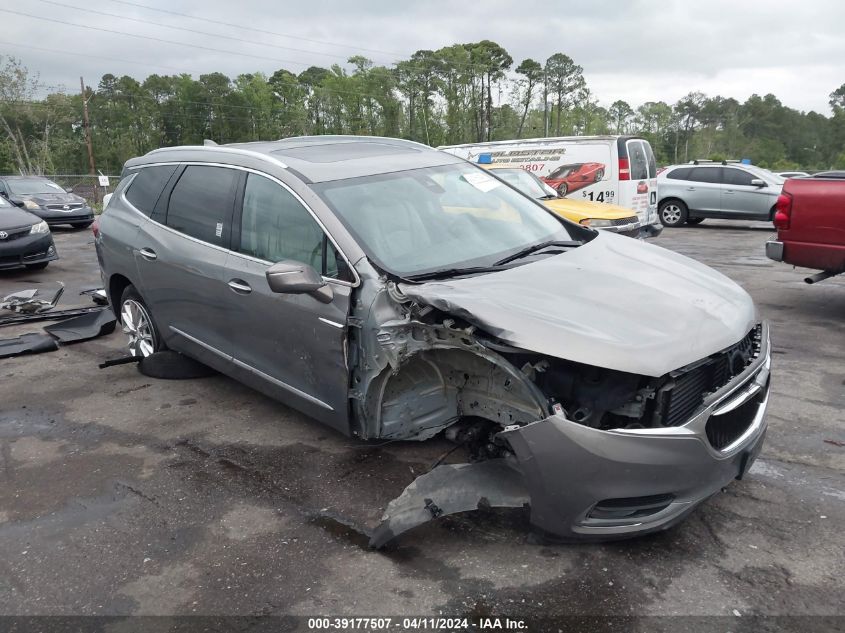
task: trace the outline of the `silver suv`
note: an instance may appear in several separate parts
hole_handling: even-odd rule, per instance
[[[745,291],[711,268],[660,247],[570,223],[476,165],[416,143],[380,138],[326,136],[227,146],[161,149],[127,162],[121,181],[100,221],[96,247],[108,296],[135,354],[148,355],[169,346],[302,411],[345,434],[366,440],[424,440],[440,433],[464,446],[465,463],[442,464],[421,476],[390,504],[372,543],[377,546],[432,517],[489,506],[530,506],[534,525],[565,537],[606,538],[660,530],[674,523],[749,467],[762,446],[769,386],[769,333]]]
[[[747,165],[732,163],[716,163],[698,162],[696,163],[669,167],[658,175],[658,213],[664,226],[674,227],[686,224],[698,224],[706,218],[753,220],[769,220],[773,218],[775,203],[785,180],[765,169]]]

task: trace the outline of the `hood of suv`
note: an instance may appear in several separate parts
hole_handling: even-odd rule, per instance
[[[519,348],[590,365],[656,377],[689,364],[733,345],[745,336],[756,322],[756,311],[750,296],[730,279],[703,264],[657,246],[613,234],[601,233],[592,241],[571,251],[507,270],[471,277],[400,286],[406,297],[467,320],[502,341]]]

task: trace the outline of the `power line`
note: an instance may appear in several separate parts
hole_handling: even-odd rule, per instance
[[[169,25],[158,22],[112,13],[100,11],[63,3],[52,0],[38,0],[39,2],[94,14],[109,17],[175,30],[188,32],[205,36],[216,38],[220,38],[250,45],[255,45],[315,55],[325,56],[340,59],[346,61],[349,56],[337,54],[294,48],[261,42],[248,40],[241,38],[183,27]]]
[[[186,72],[184,69],[155,63],[140,62],[136,60],[128,60],[119,58],[88,54],[65,50],[46,48],[13,42],[4,41],[0,40],[0,44],[30,49],[45,52],[55,53],[63,55],[72,55],[114,62],[118,62],[141,65],[148,67],[164,68],[182,73]],[[203,74],[198,71],[187,71],[192,74]]]
[[[274,58],[246,53],[215,48],[149,36],[133,34],[128,32],[87,25],[79,24],[30,14],[23,12],[2,8],[0,8],[0,12],[8,13],[21,16],[62,25],[115,34],[136,38],[171,44],[231,55],[235,55],[271,61],[286,64],[294,64],[309,67],[311,64],[299,61]]]
[[[215,20],[210,18],[200,17],[165,9],[150,6],[140,3],[133,2],[129,0],[110,0],[113,2],[157,12],[191,19],[224,26],[238,28],[244,30],[280,37],[298,40],[313,43],[338,47],[346,47],[357,50],[382,54],[394,57],[407,57],[406,54],[400,53],[333,43],[331,42],[260,29],[254,27],[242,26],[235,23]]]
[[[232,28],[232,27],[247,31],[281,37],[337,47],[346,47],[350,49],[377,53],[399,58],[412,64],[416,62],[411,62],[408,54],[371,49],[349,45],[337,44],[330,42],[275,32],[202,17],[195,16],[170,10],[157,8],[127,0],[110,0],[113,2],[157,12],[191,19]],[[438,60],[439,64],[451,69],[458,69],[462,68],[478,70],[485,70],[487,66],[480,64],[453,62],[447,62],[443,60]],[[324,55],[347,58],[349,56],[342,56],[296,49],[234,38],[226,37],[238,41],[291,50]],[[198,33],[202,32],[180,27],[167,26],[151,22],[147,23],[168,28],[179,29]],[[143,20],[122,16],[117,16],[113,14],[103,13],[103,15],[144,22]],[[51,0],[51,4],[59,4]],[[207,35],[218,36],[213,34],[205,34]],[[39,0],[45,2],[49,0]]]

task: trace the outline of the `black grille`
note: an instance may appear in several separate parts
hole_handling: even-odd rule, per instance
[[[32,227],[27,227],[24,229],[18,229],[13,232],[11,231],[7,231],[8,235],[5,239],[0,240],[0,243],[5,243],[21,238],[25,237],[29,235]]]
[[[624,217],[626,218],[614,219],[610,221],[613,226],[620,226],[638,222],[638,217],[636,216]]]
[[[711,445],[718,450],[722,450],[737,440],[750,426],[758,409],[761,398],[765,396],[762,390],[760,395],[750,399],[738,407],[721,415],[714,415],[710,417],[706,425],[706,434]]]
[[[45,205],[47,209],[56,210],[76,210],[82,207],[84,205],[81,203],[60,203],[58,204],[49,204]]]
[[[686,423],[694,412],[703,402],[705,397],[721,388],[748,366],[759,351],[762,333],[762,326],[756,326],[740,342],[721,352],[712,356],[702,363],[690,369],[677,374],[663,387],[659,390],[658,401],[658,412],[660,416],[660,423],[664,426],[676,426]]]

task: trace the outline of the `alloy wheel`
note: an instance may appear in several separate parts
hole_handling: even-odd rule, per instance
[[[128,334],[129,340],[128,347],[131,355],[147,357],[155,351],[155,335],[153,330],[152,321],[145,307],[134,299],[126,299],[121,308],[121,321],[124,333]]]
[[[666,224],[674,225],[680,222],[682,215],[680,207],[674,204],[667,204],[662,211],[662,219],[665,225]]]

